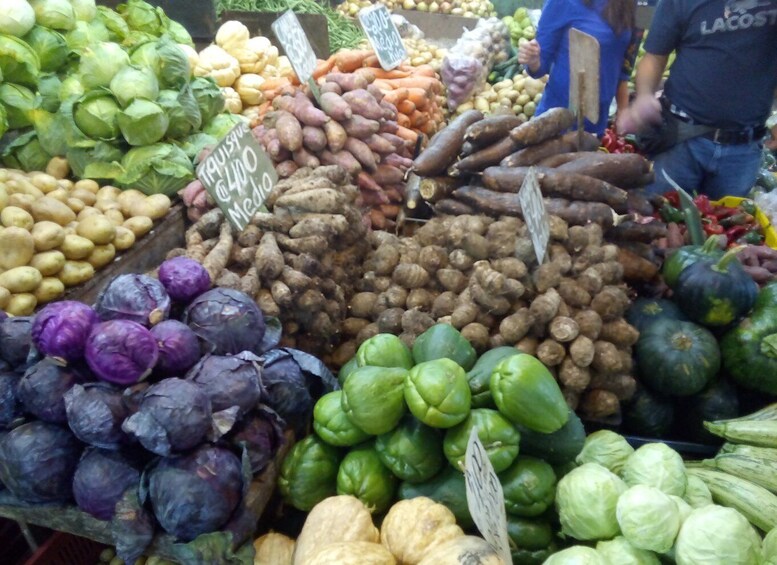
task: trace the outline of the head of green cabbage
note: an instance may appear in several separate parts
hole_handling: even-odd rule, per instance
[[[683,523],[676,541],[675,556],[677,565],[695,565],[699,563],[717,563],[728,565],[753,565],[761,562],[761,538],[745,517],[733,509],[715,505],[709,505],[694,510]]]

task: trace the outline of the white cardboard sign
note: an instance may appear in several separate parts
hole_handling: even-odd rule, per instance
[[[519,201],[539,265],[543,263],[546,254],[550,233],[549,219],[546,211],[535,168],[531,167],[526,176],[519,192]]]

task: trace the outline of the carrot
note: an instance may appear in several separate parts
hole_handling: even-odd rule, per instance
[[[420,88],[408,88],[408,99],[415,105],[416,109],[422,110],[426,108],[429,104],[429,98],[428,93],[424,90]]]
[[[354,71],[363,66],[364,59],[374,54],[371,50],[343,50],[335,54],[335,64],[341,72],[349,73]]]
[[[380,210],[376,209],[371,209],[369,213],[369,218],[373,228],[380,230],[387,228],[387,221],[386,217],[382,214]]]
[[[423,125],[429,121],[429,117],[426,113],[416,110],[415,110],[410,117],[410,120],[413,128],[417,128]]]
[[[333,68],[335,64],[335,56],[333,55],[327,59],[318,61],[312,75],[313,79],[317,79],[325,75],[330,72]]]
[[[439,93],[441,88],[441,84],[438,79],[422,76],[417,76],[413,77],[394,79],[391,81],[395,88],[404,87],[423,88],[426,92],[435,93]]]
[[[431,66],[427,65],[421,65],[413,68],[414,70],[413,74],[416,76],[423,76],[433,78],[437,78],[437,73]]]
[[[363,68],[364,67],[378,67],[380,64],[377,55],[373,54],[364,59],[362,63]]]
[[[399,112],[408,116],[412,115],[416,110],[416,106],[410,99],[406,99],[399,102],[396,106]]]
[[[392,80],[408,78],[412,76],[412,73],[408,72],[404,72],[396,69],[392,70],[385,70],[381,68],[377,68],[373,69],[369,69],[374,73],[376,79]]]
[[[380,79],[376,79],[372,84],[379,88],[379,89],[385,93],[388,93],[396,89],[391,81]]]
[[[258,88],[263,92],[279,89],[285,86],[290,85],[290,81],[284,77],[278,78],[273,78],[265,80]]]
[[[381,190],[376,191],[361,189],[361,196],[363,204],[369,206],[378,206],[382,204],[387,204],[389,200],[385,193]]]
[[[390,185],[383,187],[383,192],[388,198],[390,202],[395,203],[401,203],[403,200],[404,187],[401,185]]]
[[[399,125],[395,134],[396,135],[409,142],[415,144],[418,137],[418,134],[410,129]]]
[[[431,120],[419,128],[420,131],[428,137],[430,137],[435,134],[438,130],[436,121]]]
[[[397,118],[397,122],[400,128],[401,127],[406,128],[410,128],[412,125],[410,119],[407,115],[400,113]]]
[[[381,213],[387,218],[396,218],[399,213],[400,209],[399,205],[393,204],[384,204],[380,206]]]
[[[408,98],[409,94],[409,88],[398,88],[398,89],[385,92],[383,100],[390,103],[395,105],[399,110],[399,103]]]

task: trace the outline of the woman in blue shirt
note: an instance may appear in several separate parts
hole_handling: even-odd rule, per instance
[[[632,39],[637,37],[633,30],[636,10],[636,0],[546,0],[537,29],[536,39],[519,46],[519,61],[527,66],[531,76],[542,76],[549,73],[550,77],[536,113],[541,113],[551,108],[569,106],[570,59],[569,54],[569,29],[575,28],[596,38],[600,45],[600,119],[595,125],[586,120],[585,129],[599,136],[603,135],[608,121],[610,105],[617,91],[618,110],[628,107],[628,92],[627,81],[633,59],[628,52],[632,50],[636,54]]]

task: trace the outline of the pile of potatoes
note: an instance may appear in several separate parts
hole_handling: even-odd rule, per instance
[[[467,102],[459,106],[456,110],[457,115],[474,108],[484,113],[493,113],[499,111],[510,111],[517,115],[522,115],[527,119],[532,117],[541,98],[548,79],[547,75],[537,80],[524,73],[515,76],[512,80],[506,79],[493,85],[487,84],[484,89]]]
[[[447,52],[444,48],[438,47],[422,38],[406,38],[403,41],[408,56],[406,61],[413,66],[418,66],[427,64],[431,66],[439,74],[443,60]]]
[[[96,271],[112,262],[116,253],[128,249],[140,238],[152,229],[154,220],[163,218],[171,207],[170,199],[163,194],[147,196],[136,190],[123,191],[113,186],[100,186],[93,180],[71,181],[63,178],[56,163],[51,165],[48,172],[25,172],[0,168],[0,308],[11,315],[29,315],[40,305],[62,297],[65,289],[85,282],[94,276]]]

